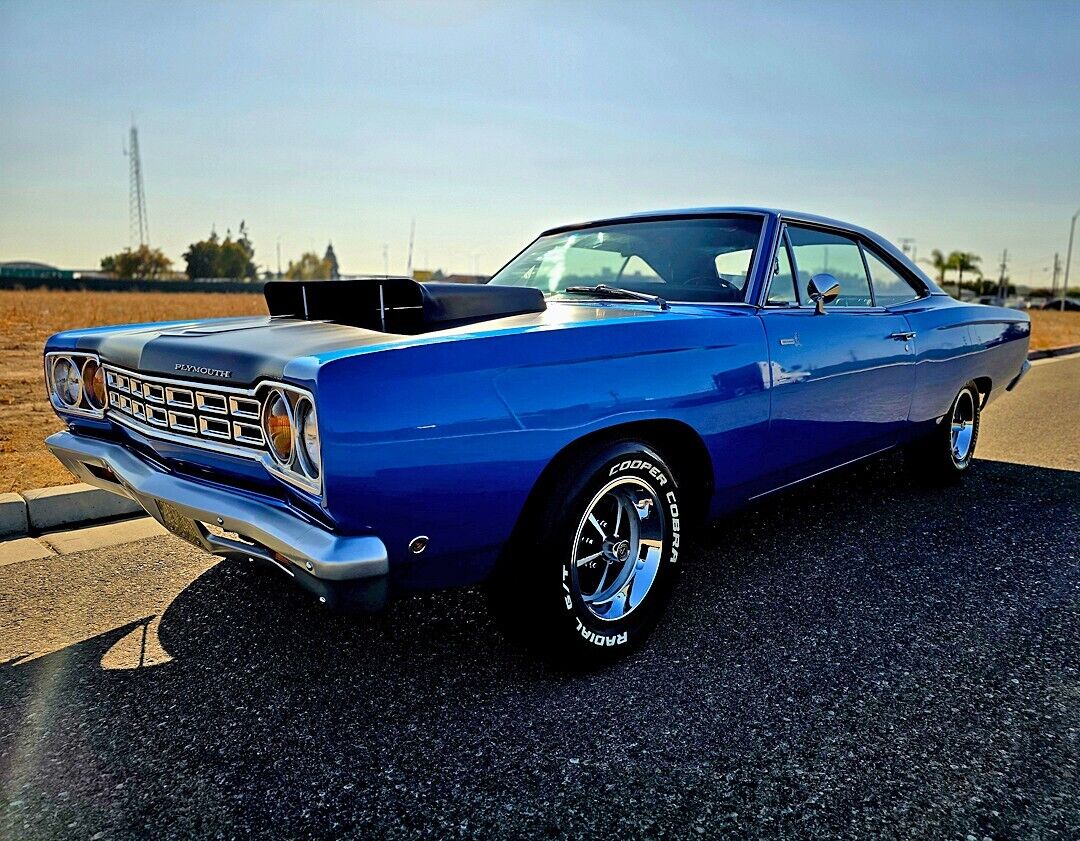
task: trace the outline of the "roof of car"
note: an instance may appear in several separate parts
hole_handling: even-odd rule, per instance
[[[707,217],[722,214],[752,214],[770,216],[780,216],[867,233],[871,233],[849,223],[819,215],[784,209],[759,206],[708,206],[644,211],[556,226],[541,232],[544,235],[607,224],[616,224],[622,222],[634,222],[652,219],[679,218],[699,216]]]

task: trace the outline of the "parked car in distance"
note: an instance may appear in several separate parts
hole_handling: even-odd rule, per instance
[[[47,439],[52,452],[82,481],[134,498],[170,530],[213,554],[275,565],[328,605],[376,608],[396,593],[486,582],[500,623],[558,664],[596,664],[625,653],[644,640],[664,610],[686,552],[687,527],[830,470],[902,446],[915,472],[934,482],[954,481],[971,469],[983,408],[1018,382],[1028,368],[1029,318],[1021,311],[955,301],[891,244],[867,230],[821,217],[760,208],[709,208],[650,213],[553,228],[530,244],[483,285],[424,284],[398,277],[266,284],[268,316],[74,330],[52,336],[44,351],[49,397],[69,429]]]
[[[1048,301],[1042,305],[1041,309],[1046,310],[1080,311],[1080,301],[1073,299],[1065,298],[1063,302],[1062,298],[1057,298]]]

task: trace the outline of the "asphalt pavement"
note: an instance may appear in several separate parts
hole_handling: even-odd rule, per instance
[[[693,541],[672,610],[647,647],[627,661],[589,676],[553,673],[504,641],[475,589],[402,599],[378,617],[333,617],[267,571],[213,560],[168,535],[102,550],[0,565],[0,837],[21,839],[233,836],[409,838],[875,838],[991,839],[1080,838],[1080,356],[1037,364],[1020,388],[987,411],[974,472],[957,488],[928,491],[909,482],[894,455],[777,496],[712,526]]]

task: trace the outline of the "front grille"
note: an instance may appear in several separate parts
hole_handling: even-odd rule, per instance
[[[254,394],[235,389],[227,389],[199,383],[161,378],[129,371],[105,364],[109,411],[113,417],[150,435],[161,434],[174,435],[207,445],[226,443],[251,450],[265,451],[265,443],[260,424],[261,402]]]

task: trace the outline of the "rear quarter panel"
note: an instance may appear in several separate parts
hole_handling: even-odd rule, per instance
[[[936,420],[946,413],[959,390],[969,381],[984,379],[991,384],[990,399],[1000,394],[1019,373],[1027,357],[1030,334],[1030,321],[1026,314],[1018,310],[959,302],[945,295],[935,295],[896,309],[905,315],[912,330],[916,332],[915,347],[917,357],[915,390],[909,419],[916,425]]]

